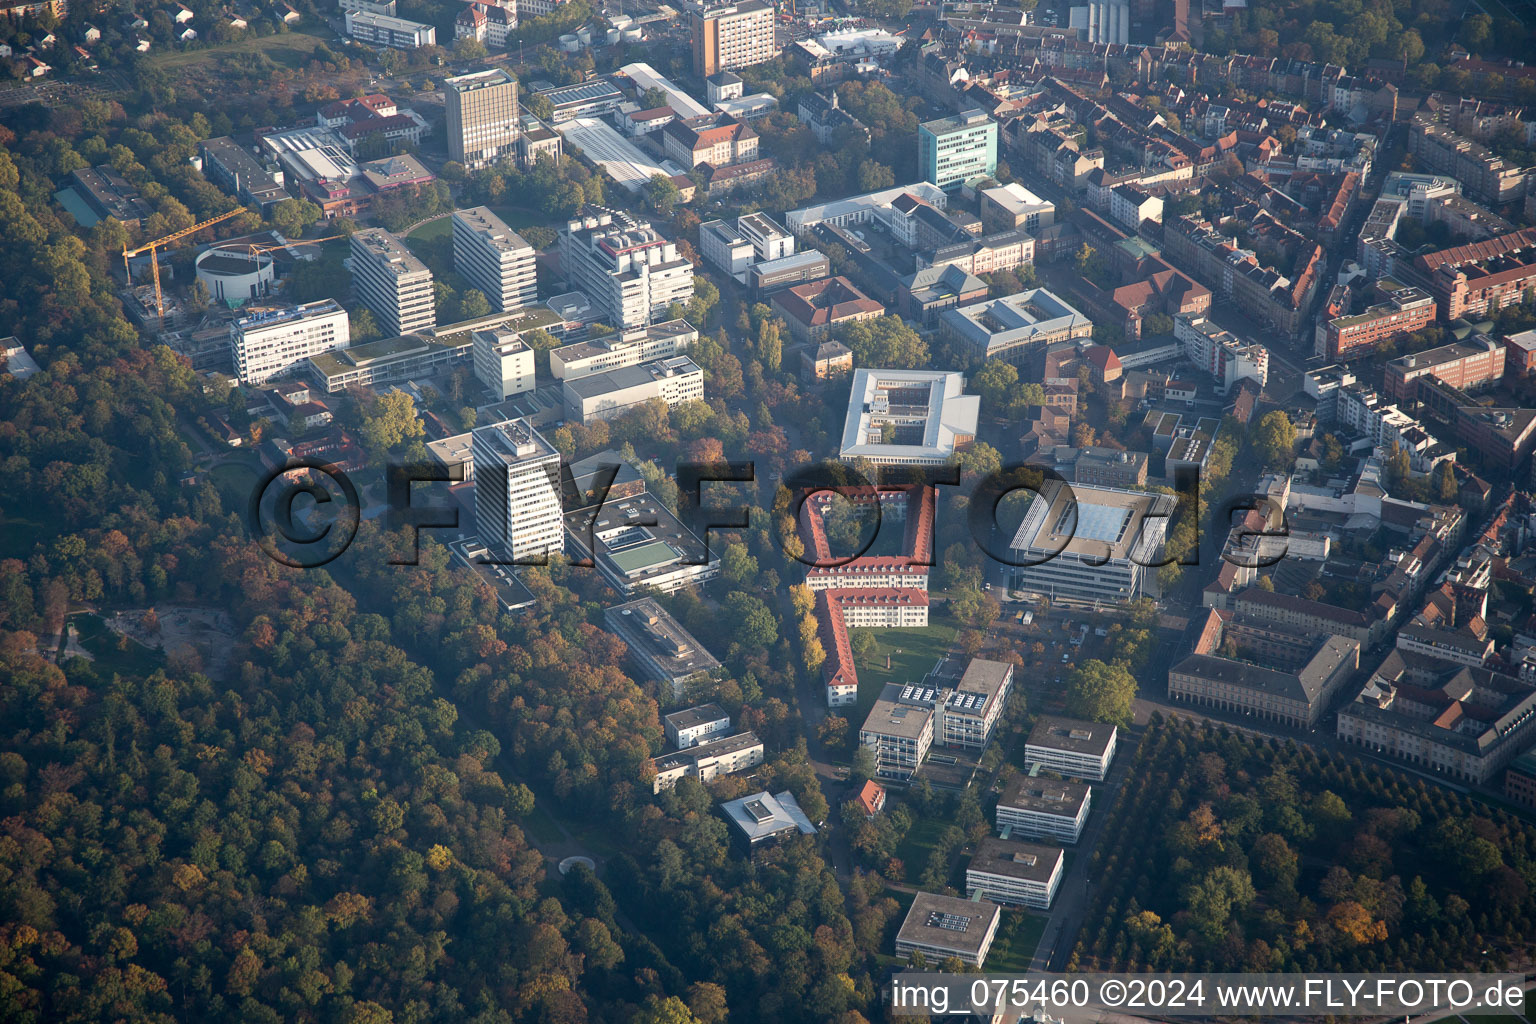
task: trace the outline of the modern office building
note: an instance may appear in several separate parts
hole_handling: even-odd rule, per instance
[[[984,659],[972,659],[958,680],[953,675],[941,676],[938,669],[920,684],[888,684],[867,715],[859,733],[860,746],[872,752],[878,776],[888,780],[909,781],[934,747],[979,753],[985,750],[1006,706],[1012,683],[1012,665]],[[844,595],[855,591],[832,591]]]
[[[1373,354],[1378,343],[1394,341],[1433,323],[1436,317],[1436,302],[1419,288],[1407,287],[1394,290],[1383,302],[1373,305],[1362,313],[1337,317],[1322,325],[1317,341],[1317,355],[1333,361]]]
[[[701,2],[690,15],[694,70],[698,76],[707,77],[722,71],[745,67],[772,60],[777,52],[775,40],[774,5],[763,0],[743,0],[737,3],[710,5]]]
[[[402,335],[431,328],[437,324],[432,272],[394,236],[379,227],[356,231],[351,237],[352,278],[356,296],[377,316],[380,329],[385,336]]]
[[[674,712],[662,716],[663,727],[668,741],[679,750],[684,749],[721,738],[730,732],[732,723],[729,714],[717,704],[711,703]]]
[[[344,14],[346,34],[354,39],[367,44],[402,49],[412,49],[435,45],[435,28],[430,25],[396,17],[358,10],[346,10]]]
[[[910,958],[913,953],[921,952],[927,961],[935,964],[953,957],[968,965],[983,967],[994,938],[1001,915],[1000,907],[992,903],[924,892],[918,892],[897,934],[895,948],[896,956]]]
[[[1029,358],[1042,352],[1047,345],[1092,336],[1093,324],[1088,317],[1047,289],[1037,288],[1013,295],[946,310],[939,314],[940,334],[982,358],[1000,357],[1011,361]]]
[[[699,224],[699,252],[704,259],[739,281],[754,261],[754,249],[752,243],[735,227],[722,220],[714,219]]]
[[[275,166],[265,165],[229,136],[204,140],[199,145],[203,173],[210,181],[232,193],[244,203],[258,206],[264,216],[269,215],[276,204],[291,197],[284,185],[284,173]]]
[[[854,372],[839,457],[844,461],[863,459],[878,465],[940,465],[948,462],[958,450],[974,441],[979,410],[979,396],[963,395],[964,376],[959,373],[939,371],[859,368]]]
[[[1053,839],[1065,843],[1077,843],[1086,822],[1091,803],[1091,788],[1088,783],[1017,775],[1009,782],[1000,798],[995,811],[995,824],[1010,837],[1018,836]]]
[[[355,387],[365,387],[396,383],[450,373],[460,365],[472,366],[472,343],[469,337],[445,341],[424,335],[411,334],[317,353],[307,360],[307,374],[320,390],[333,394]]]
[[[643,327],[664,316],[672,303],[686,304],[693,296],[693,264],[679,253],[676,244],[659,234],[651,224],[618,211],[600,210],[579,220],[572,220],[561,233],[563,268],[573,287],[587,294],[613,325],[622,330]]]
[[[607,628],[627,644],[629,657],[638,670],[640,679],[657,681],[666,685],[674,697],[682,695],[684,683],[695,675],[712,673],[721,667],[720,662],[650,596],[604,609],[604,620]]]
[[[563,387],[567,421],[588,424],[598,420],[614,419],[654,399],[660,399],[670,407],[692,400],[702,400],[704,395],[702,369],[684,355],[635,366],[630,366],[565,381]]]
[[[966,892],[969,899],[1045,910],[1049,909],[1063,874],[1064,849],[990,837],[979,842],[966,870]]]
[[[531,305],[537,300],[536,254],[534,248],[486,207],[455,211],[452,218],[452,233],[455,269],[468,285],[481,291],[495,310],[505,312]]]
[[[617,332],[552,349],[549,354],[551,375],[558,380],[573,380],[626,367],[637,366],[685,354],[689,348],[699,338],[698,332],[687,320],[677,319],[629,331]]]
[[[474,371],[477,379],[490,391],[495,401],[503,401],[511,396],[535,390],[535,353],[516,332],[493,329],[477,331],[472,334]]]
[[[655,773],[653,780],[653,794],[672,788],[684,777],[693,777],[707,783],[722,775],[736,774],[762,763],[764,759],[764,744],[751,730],[716,739],[663,755],[652,760]]]
[[[1052,716],[1041,716],[1026,743],[1025,760],[1032,768],[1036,765],[1045,770],[1072,777],[1102,781],[1107,775],[1116,748],[1117,728],[1113,725]]]
[[[783,258],[793,255],[795,251],[795,237],[766,214],[761,212],[752,212],[738,217],[736,226],[741,235],[752,243],[758,261],[769,261]]]
[[[918,131],[919,171],[925,180],[947,189],[956,187],[969,180],[996,175],[998,153],[998,123],[982,110],[973,108],[961,113],[921,124]]]
[[[304,367],[311,356],[348,346],[350,338],[349,318],[345,309],[331,298],[287,308],[255,311],[234,321],[230,327],[230,344],[237,376],[243,384],[261,384],[274,377],[286,375]]]
[[[509,420],[473,430],[473,446],[477,528],[479,539],[503,561],[527,564],[542,563],[550,554],[564,552],[559,452],[526,421]]]
[[[817,830],[807,817],[790,791],[786,790],[774,795],[763,791],[723,803],[719,807],[739,848],[750,854],[754,851],[797,835],[815,835]]]
[[[1043,493],[1033,499],[1010,546],[1015,562],[1031,562],[1014,570],[1014,587],[1078,605],[1118,604],[1133,600],[1142,594],[1147,575],[1162,558],[1162,548],[1176,501],[1167,495],[1082,485],[1071,487],[1048,481]]]
[[[601,502],[565,514],[567,550],[573,561],[592,563],[615,590],[627,598],[647,592],[669,593],[705,582],[719,575],[721,559],[691,532],[649,491],[622,497],[610,491]]]
[[[520,125],[517,81],[500,68],[445,79],[443,84],[449,156],[471,170],[488,166],[502,159],[516,156]]]

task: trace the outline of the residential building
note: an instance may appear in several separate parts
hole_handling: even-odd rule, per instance
[[[1055,208],[1053,203],[1040,197],[1017,183],[981,190],[980,214],[985,231],[993,232],[1022,229],[1034,236],[1042,228],[1049,227],[1055,222]]]
[[[996,904],[919,891],[896,935],[895,956],[908,958],[919,952],[931,963],[939,963],[952,957],[977,968],[984,967],[1002,913]]]
[[[1436,301],[1419,288],[1405,287],[1392,291],[1383,302],[1373,305],[1363,313],[1338,317],[1329,321],[1323,329],[1317,354],[1333,361],[1372,354],[1379,343],[1395,341],[1432,323],[1436,316]]]
[[[637,366],[683,355],[699,337],[698,331],[686,320],[678,319],[633,330],[608,334],[552,349],[549,356],[552,377],[560,381],[573,380],[627,367]]]
[[[1027,742],[1024,755],[1032,770],[1035,766],[1066,776],[1098,781],[1106,779],[1115,752],[1118,732],[1114,725],[1053,716],[1040,716]]]
[[[989,837],[978,844],[966,868],[966,894],[971,901],[987,900],[994,903],[1049,910],[1063,874],[1065,851],[1060,847],[1051,847]]]
[[[1392,400],[1401,403],[1412,402],[1417,396],[1419,378],[1432,377],[1462,391],[1474,391],[1497,383],[1504,377],[1508,347],[1485,334],[1473,334],[1464,342],[1459,342],[1396,358],[1384,365],[1383,389]]]
[[[1447,175],[1459,181],[1470,197],[1494,206],[1501,206],[1517,201],[1529,188],[1531,172],[1496,155],[1481,143],[1454,130],[1448,123],[1448,112],[1426,110],[1413,115],[1408,136],[1408,147],[1419,169],[1435,174]]]
[[[681,750],[718,739],[731,732],[732,723],[729,714],[717,704],[710,703],[674,712],[661,716],[667,740],[675,747]]]
[[[1010,545],[1015,564],[1013,586],[1018,589],[1046,595],[1054,602],[1095,605],[1125,603],[1142,595],[1148,572],[1161,563],[1163,544],[1176,501],[1167,495],[1085,485],[1069,487],[1047,481],[1046,491],[1032,501]]]
[[[701,3],[690,12],[694,73],[706,78],[720,72],[759,64],[773,59],[776,55],[774,6],[764,0],[741,0],[735,3],[712,5]]]
[[[651,596],[604,609],[604,621],[607,628],[626,643],[629,655],[643,680],[654,680],[665,684],[674,699],[682,694],[685,682],[696,675],[713,673],[721,667],[721,663]]]
[[[854,373],[839,457],[844,461],[863,459],[877,465],[943,465],[958,451],[974,441],[979,410],[979,397],[962,394],[965,378],[959,373],[941,371],[858,368]]]
[[[687,777],[697,778],[701,782],[708,782],[722,775],[736,774],[762,763],[764,759],[764,745],[754,732],[747,731],[741,733],[709,741],[654,758],[652,764],[655,774],[653,780],[653,794],[673,788],[680,779]]]
[[[516,156],[521,126],[519,114],[518,82],[506,72],[499,68],[445,79],[443,83],[447,139],[450,159],[460,162],[466,169],[473,170],[489,166],[503,159]]]
[[[1108,213],[1111,219],[1133,233],[1139,230],[1144,221],[1161,222],[1163,211],[1163,199],[1129,183],[1122,183],[1110,189]]]
[[[959,114],[923,123],[918,129],[919,169],[924,179],[946,189],[954,188],[970,180],[996,175],[999,124],[982,110],[973,108]]]
[[[703,372],[686,354],[639,365],[629,366],[565,380],[563,386],[567,421],[586,424],[601,420],[614,419],[654,399],[660,399],[670,407],[692,400],[703,400]]]
[[[1536,287],[1536,228],[1527,228],[1490,239],[1413,257],[1411,267],[1415,274],[1428,280],[1430,293],[1438,304],[1442,318],[1450,322],[1460,318],[1491,318],[1502,309],[1520,302],[1528,291]]]
[[[679,253],[676,244],[659,234],[651,224],[617,211],[601,210],[569,223],[561,234],[563,268],[573,287],[587,294],[620,330],[643,327],[663,316],[673,303],[686,303],[693,296],[693,264]]]
[[[1036,288],[1013,295],[943,311],[939,317],[940,335],[983,358],[1001,358],[1016,362],[1029,359],[1043,351],[1048,345],[1092,336],[1093,325],[1088,317],[1047,289]]]
[[[995,825],[1007,837],[1048,838],[1064,843],[1077,843],[1086,822],[1091,804],[1091,787],[1083,782],[1036,777],[1020,774],[1012,778],[1001,795],[995,810]]]
[[[1395,649],[1389,652],[1356,699],[1338,712],[1337,735],[1343,740],[1472,785],[1485,785],[1530,744],[1536,732],[1536,686],[1500,672],[1464,666]]]
[[[362,11],[346,10],[344,14],[346,34],[365,44],[401,49],[415,49],[436,44],[435,28],[430,25],[396,17]]]
[[[481,291],[496,311],[513,311],[533,304],[537,299],[536,253],[532,246],[485,206],[455,211],[452,217],[452,234],[455,269],[468,285]]]
[[[1169,697],[1302,729],[1314,728],[1341,687],[1359,666],[1360,642],[1340,635],[1316,636],[1211,610],[1200,627],[1192,653],[1169,668]]]
[[[769,846],[798,835],[815,835],[818,829],[807,818],[790,791],[786,790],[775,795],[763,791],[723,803],[719,807],[739,848],[750,854],[757,849]]]
[[[229,328],[230,347],[237,376],[243,384],[259,384],[275,377],[285,376],[303,368],[309,358],[320,353],[347,347],[350,340],[349,318],[346,310],[333,300],[327,299],[291,307],[252,311],[234,321]]]
[[[473,360],[475,376],[490,392],[494,401],[503,401],[514,395],[535,390],[535,353],[515,331],[492,329],[473,332]]]
[[[1174,336],[1182,345],[1184,357],[1215,379],[1216,393],[1225,396],[1243,379],[1253,379],[1262,388],[1268,384],[1269,351],[1262,343],[1245,342],[1203,317],[1180,314],[1174,317]]]
[[[432,272],[394,236],[381,228],[370,228],[355,232],[350,239],[353,287],[358,299],[374,313],[384,336],[401,335],[430,328],[437,324]]]
[[[540,564],[551,554],[564,552],[559,452],[526,421],[509,420],[477,428],[472,433],[477,529],[479,540],[508,563]]]
[[[784,319],[790,335],[798,343],[818,343],[835,328],[841,325],[877,318],[885,314],[885,307],[862,292],[846,277],[832,277],[797,285],[777,291],[772,297],[772,306]]]

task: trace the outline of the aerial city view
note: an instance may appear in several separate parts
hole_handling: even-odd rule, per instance
[[[404,1024],[854,1024],[952,1019],[1001,1024],[1133,1024],[1178,1020],[1531,1024],[1536,951],[1536,1],[1474,0],[0,0],[0,1022]]]

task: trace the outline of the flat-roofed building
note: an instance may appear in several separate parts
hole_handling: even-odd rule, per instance
[[[663,727],[668,741],[675,747],[681,750],[720,738],[730,732],[732,724],[729,714],[717,704],[711,703],[685,709],[662,716]]]
[[[498,329],[473,332],[473,362],[476,377],[491,393],[495,401],[503,401],[514,395],[535,390],[535,355],[533,349],[522,341],[519,333]]]
[[[827,257],[818,250],[809,249],[783,258],[754,264],[745,270],[745,282],[751,296],[758,301],[765,299],[781,289],[828,276],[831,270]]]
[[[1116,749],[1117,731],[1115,725],[1054,716],[1041,716],[1026,743],[1025,756],[1027,763],[1067,776],[1102,781],[1107,775]]]
[[[1079,450],[1073,464],[1073,482],[1103,487],[1120,488],[1145,487],[1147,482],[1148,454],[1141,452],[1133,452],[1097,447],[1087,447]]]
[[[645,326],[664,316],[671,304],[688,302],[693,296],[693,264],[678,252],[676,244],[659,234],[651,224],[618,211],[601,210],[569,223],[561,233],[561,252],[564,269],[573,286],[586,294],[613,325],[622,330]]]
[[[405,19],[366,11],[346,10],[344,16],[346,33],[354,39],[372,45],[401,49],[413,49],[435,45],[435,28],[430,25]]]
[[[999,923],[1002,910],[995,904],[924,892],[918,892],[896,936],[895,951],[898,957],[910,957],[919,951],[932,963],[953,957],[968,965],[980,968],[984,965]]]
[[[1396,358],[1386,363],[1383,369],[1383,389],[1395,403],[1409,403],[1418,396],[1417,382],[1420,378],[1432,377],[1462,391],[1474,391],[1497,383],[1504,377],[1509,345],[1500,343],[1486,334],[1471,335],[1467,340]]]
[[[704,397],[702,371],[689,357],[683,355],[635,366],[629,366],[564,381],[563,388],[567,421],[587,424],[600,420],[614,419],[654,399],[660,399],[670,407]]]
[[[434,460],[452,473],[459,472],[459,481],[468,482],[473,480],[473,457],[472,432],[466,432],[426,443],[426,449]]]
[[[700,254],[707,261],[739,281],[754,261],[754,249],[751,241],[742,235],[738,229],[722,220],[716,219],[699,224]]]
[[[148,219],[154,211],[140,191],[125,179],[108,163],[94,167],[80,168],[70,172],[71,186],[98,218],[113,217],[132,230]]]
[[[605,609],[604,620],[608,629],[628,644],[628,654],[637,667],[643,680],[655,680],[668,686],[673,697],[681,695],[685,682],[695,675],[712,673],[721,667],[720,662],[707,650],[652,597],[644,597],[637,600]]]
[[[564,536],[561,514],[560,453],[526,421],[509,420],[475,429],[472,433],[477,529],[479,539],[504,561],[525,564],[542,563],[549,555],[564,552]]]
[[[809,820],[790,791],[786,790],[776,794],[763,791],[723,803],[718,807],[726,821],[739,848],[750,854],[757,849],[772,845],[798,835],[815,835],[818,829]]]
[[[378,318],[380,328],[385,335],[403,335],[433,327],[436,323],[435,295],[431,270],[397,238],[381,228],[371,228],[355,232],[350,239],[353,284],[358,297]]]
[[[918,131],[918,164],[924,179],[946,189],[956,187],[969,180],[996,175],[998,144],[998,123],[982,110],[974,108],[960,113],[920,124]]]
[[[625,93],[605,77],[573,84],[537,90],[536,95],[544,96],[550,101],[552,112],[550,119],[551,123],[557,125],[580,118],[596,118],[603,117],[617,110],[625,101]]]
[[[256,384],[303,369],[311,357],[348,346],[350,338],[349,318],[345,309],[330,298],[292,307],[252,311],[234,321],[229,328],[230,345],[237,374],[242,383]]]
[[[559,347],[550,351],[551,374],[558,380],[569,381],[632,366],[638,366],[683,355],[698,338],[698,332],[687,320],[678,319],[624,332],[617,332]]]
[[[654,496],[644,491],[636,495],[620,497],[611,493],[600,503],[565,514],[568,548],[574,559],[592,559],[607,582],[626,598],[647,591],[669,593],[705,582],[719,575],[721,561]]]
[[[995,823],[1000,830],[1007,830],[1009,837],[1018,836],[1054,839],[1064,843],[1077,843],[1086,822],[1091,804],[1091,788],[1087,783],[1017,775],[1009,782],[1000,798],[995,811]]]
[[[517,80],[499,68],[445,79],[443,83],[447,138],[450,157],[471,170],[489,166],[504,158],[516,155],[520,128]]]
[[[1038,288],[1016,294],[944,311],[939,315],[940,334],[983,358],[1025,359],[1040,353],[1047,345],[1092,336],[1093,323],[1087,316],[1046,289]]]
[[[770,261],[794,255],[795,250],[794,236],[763,212],[752,212],[738,217],[736,226],[741,235],[751,241],[758,261]]]
[[[970,661],[961,677],[936,705],[935,743],[943,747],[982,751],[988,745],[1010,695],[1014,666],[1003,662],[976,658]]]
[[[708,782],[722,775],[736,774],[762,763],[764,759],[764,744],[751,730],[715,739],[654,758],[652,762],[655,773],[653,780],[653,794],[672,788],[684,777],[693,777],[702,782]]]
[[[1017,182],[981,191],[980,215],[985,230],[990,232],[1021,229],[1036,235],[1041,228],[1050,227],[1055,221],[1055,208],[1053,203],[1033,193]]]
[[[536,252],[532,246],[486,207],[455,211],[452,217],[452,233],[455,269],[465,280],[468,285],[481,291],[496,311],[512,311],[531,305],[537,301]]]
[[[1352,358],[1372,353],[1379,343],[1392,341],[1424,328],[1436,319],[1436,305],[1434,299],[1419,288],[1406,287],[1395,290],[1382,302],[1372,306],[1362,313],[1337,317],[1326,324],[1319,339],[1319,354],[1331,361]]]
[[[858,368],[854,372],[840,453],[842,461],[866,460],[877,465],[940,465],[948,462],[957,451],[974,442],[980,397],[963,394],[964,378],[960,373],[942,371]]]
[[[1064,849],[990,837],[979,842],[966,869],[966,892],[969,899],[1048,910],[1057,891],[1063,871]]]
[[[776,56],[774,5],[763,0],[740,0],[742,2],[712,5],[701,3],[689,14],[694,70],[697,75],[707,78],[720,72],[767,62]]]
[[[291,197],[284,186],[284,174],[274,167],[265,166],[248,151],[228,136],[204,140],[199,145],[203,173],[209,180],[231,192],[243,202],[258,206],[264,215],[268,215],[276,204]]]
[[[1046,595],[1055,601],[1095,604],[1120,604],[1141,596],[1149,569],[1160,560],[1168,524],[1176,506],[1173,498],[1165,495],[1080,484],[1071,488],[1048,481],[1044,492],[1033,499],[1010,546],[1017,562],[1031,562],[1013,571],[1015,588]]]
[[[1213,377],[1217,393],[1224,396],[1243,379],[1252,379],[1262,388],[1268,383],[1269,351],[1262,343],[1243,341],[1202,316],[1179,314],[1174,317],[1176,339],[1182,344],[1185,357]]]
[[[872,752],[877,775],[881,778],[898,781],[910,781],[926,758],[933,741],[933,714],[931,708],[899,699],[899,688],[890,683],[884,695],[873,704],[860,731],[860,746]]]
[[[445,341],[422,335],[408,334],[319,353],[308,359],[307,373],[320,389],[333,394],[351,388],[403,382],[416,378],[451,372],[457,366],[472,363],[472,343],[468,337]]]

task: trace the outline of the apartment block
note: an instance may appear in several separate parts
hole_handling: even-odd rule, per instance
[[[986,900],[994,903],[1048,910],[1057,891],[1063,871],[1065,850],[1059,848],[989,837],[979,842],[966,870],[966,894],[972,900]]]
[[[1536,287],[1536,229],[1528,228],[1489,239],[1414,257],[1411,268],[1429,281],[1429,290],[1439,305],[1441,316],[1450,322],[1459,318],[1491,317],[1504,308],[1521,302],[1528,291]]]
[[[672,788],[683,778],[692,777],[706,783],[720,776],[739,773],[762,763],[764,759],[764,744],[751,730],[709,741],[660,756],[651,761],[654,769],[653,794]]]
[[[431,328],[437,324],[432,272],[395,237],[380,227],[356,231],[351,237],[352,280],[357,297],[377,316],[380,328],[385,335],[402,335]]]
[[[350,338],[349,318],[345,309],[333,300],[327,299],[281,309],[255,311],[234,321],[230,327],[230,343],[237,376],[244,384],[261,384],[274,377],[286,375],[304,367],[311,356],[348,346]]]
[[[962,113],[920,124],[918,133],[919,171],[925,180],[946,189],[956,187],[971,179],[995,175],[997,166],[998,138],[998,123],[982,110],[973,108]]]
[[[500,68],[487,71],[447,78],[443,82],[447,137],[450,158],[472,170],[488,166],[502,159],[516,156],[521,128],[517,81]]]
[[[729,714],[717,704],[712,703],[689,708],[661,716],[668,742],[678,749],[684,749],[720,738],[729,733],[732,725]]]
[[[678,319],[628,331],[613,333],[556,348],[549,352],[551,375],[561,381],[574,380],[627,367],[637,366],[683,355],[699,337],[698,331],[686,320]]]
[[[473,332],[473,364],[476,377],[491,393],[495,401],[504,401],[511,396],[535,390],[535,353],[516,332],[494,329]]]
[[[507,563],[538,564],[551,554],[564,552],[559,452],[526,421],[509,420],[475,429],[472,433],[477,530],[480,541]]]
[[[744,0],[738,3],[711,6],[701,3],[690,14],[694,72],[701,77],[708,77],[722,71],[751,66],[771,60],[776,56],[774,6],[764,0]]]
[[[1409,150],[1422,170],[1455,178],[1472,198],[1497,206],[1518,201],[1529,188],[1530,170],[1512,164],[1494,154],[1484,145],[1455,131],[1440,112],[1420,112],[1413,117],[1408,137]]]
[[[1245,342],[1203,317],[1180,314],[1175,317],[1175,338],[1182,343],[1185,358],[1213,377],[1218,394],[1225,395],[1242,379],[1252,379],[1262,387],[1268,382],[1269,352],[1264,345],[1254,342]]]
[[[561,233],[563,267],[573,287],[585,293],[620,330],[643,327],[662,317],[673,303],[684,304],[693,296],[693,264],[679,253],[676,244],[662,236],[651,224],[618,211],[598,210],[580,219],[571,221]]]
[[[532,304],[537,300],[536,254],[534,248],[486,207],[455,211],[452,218],[452,234],[455,269],[469,286],[481,291],[496,311],[510,312]]]
[[[1077,843],[1086,822],[1091,804],[1091,788],[1088,783],[1017,775],[1006,786],[995,809],[995,821],[997,828],[1010,838],[1015,836],[1051,839],[1064,843]]]
[[[689,358],[683,355],[635,366],[626,367],[565,380],[563,389],[567,421],[585,424],[616,418],[652,400],[659,399],[671,407],[692,400],[702,400],[704,395],[702,370]]]

